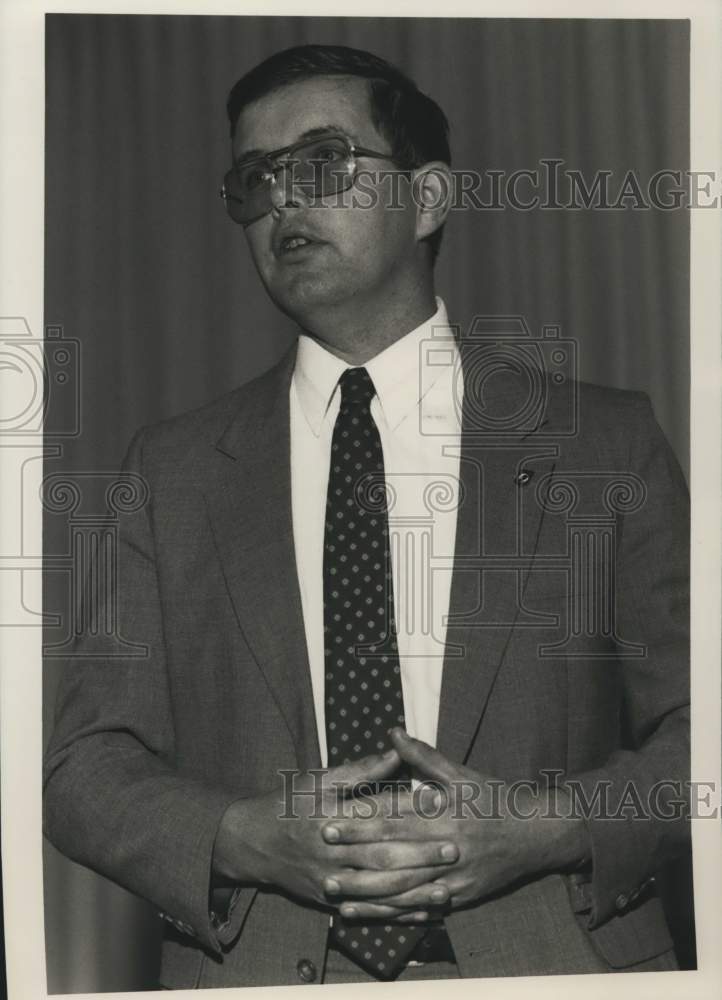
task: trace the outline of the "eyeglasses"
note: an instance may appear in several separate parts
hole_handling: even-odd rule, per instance
[[[271,211],[273,207],[272,191],[283,171],[289,170],[292,185],[301,189],[308,198],[317,198],[337,194],[350,189],[358,172],[357,156],[391,160],[391,154],[371,150],[357,146],[342,134],[331,133],[272,151],[260,157],[235,164],[225,176],[220,193],[229,215],[234,222],[245,226]]]

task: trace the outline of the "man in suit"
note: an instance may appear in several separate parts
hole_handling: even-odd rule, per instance
[[[118,617],[123,638],[148,647],[145,659],[73,660],[63,681],[45,775],[46,830],[60,850],[155,903],[167,921],[160,982],[170,988],[672,969],[677,966],[653,876],[689,842],[682,801],[688,758],[686,490],[681,474],[644,396],[541,377],[542,413],[527,418],[528,372],[508,360],[544,357],[518,338],[453,337],[432,273],[452,190],[446,120],[441,110],[399,71],[368,53],[338,47],[308,46],[274,55],[241,79],[229,98],[234,164],[223,185],[229,215],[244,228],[256,268],[272,300],[300,326],[299,344],[271,371],[211,405],[137,433],[125,466],[146,478],[150,502],[126,518],[118,559]]]

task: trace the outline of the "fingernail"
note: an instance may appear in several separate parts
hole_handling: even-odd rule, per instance
[[[324,887],[326,892],[331,893],[338,893],[340,890],[340,884],[336,880],[331,878],[324,879]]]
[[[396,755],[396,751],[392,747],[392,749],[387,751],[383,754],[383,758],[386,759],[390,759]]]
[[[442,846],[440,853],[442,858],[445,860],[455,860],[457,856],[457,847],[453,844],[449,843]]]
[[[424,920],[428,919],[428,913],[422,911],[414,914],[415,919],[420,920]]]
[[[358,910],[353,906],[346,906],[341,908],[342,914],[347,917],[356,917]]]
[[[340,833],[339,829],[335,827],[330,826],[324,828],[324,836],[327,842],[337,842],[340,838]]]
[[[431,894],[431,899],[436,902],[441,901],[445,899],[447,894],[445,889],[439,888],[433,890]]]

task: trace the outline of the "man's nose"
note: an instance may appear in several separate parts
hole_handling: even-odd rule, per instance
[[[294,182],[293,169],[289,167],[277,167],[274,173],[270,188],[270,194],[272,206],[275,211],[285,208],[302,207],[308,204],[308,197],[301,184]]]

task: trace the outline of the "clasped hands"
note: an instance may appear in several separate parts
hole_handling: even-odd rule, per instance
[[[294,773],[292,785],[283,792],[235,802],[221,822],[214,854],[214,869],[235,881],[274,886],[300,898],[337,909],[348,919],[391,919],[404,923],[424,922],[432,914],[463,906],[501,889],[518,879],[536,872],[553,870],[578,860],[586,848],[584,825],[572,820],[538,820],[539,798],[528,788],[509,811],[501,783],[446,758],[441,752],[397,729],[390,731],[391,751],[325,771],[320,781],[318,773]],[[390,780],[404,761],[423,784],[415,792],[398,790],[357,798],[350,791],[358,785]]]

